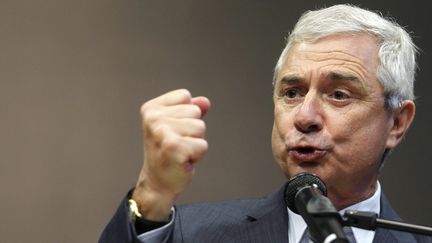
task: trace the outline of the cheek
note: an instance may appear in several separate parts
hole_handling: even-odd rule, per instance
[[[332,137],[333,141],[338,145],[338,150],[336,154],[344,154],[344,159],[352,159],[356,158],[361,161],[347,161],[345,162],[360,165],[371,165],[376,164],[376,162],[380,160],[385,146],[385,142],[388,135],[388,129],[386,121],[386,117],[381,114],[374,112],[364,112],[362,113],[353,113],[342,119],[334,119],[332,130],[333,130]]]
[[[333,140],[342,142],[347,141],[355,140],[360,142],[367,140],[371,135],[375,136],[383,127],[383,121],[384,117],[379,113],[369,109],[359,110],[361,109],[352,109],[352,110],[342,113],[333,114],[332,116],[327,116],[332,120],[326,123],[327,127],[333,131]]]
[[[274,124],[275,132],[277,132],[282,138],[287,135],[287,133],[291,130],[293,126],[293,122],[294,118],[292,117],[291,113],[285,110],[282,105],[279,105],[275,107],[274,114]]]
[[[274,126],[273,124],[272,139],[271,143],[272,147],[272,153],[276,163],[277,163],[283,173],[288,177],[293,176],[290,174],[291,168],[290,170],[290,165],[287,158],[288,154],[286,150],[285,143],[282,135],[278,129],[275,121]]]
[[[272,144],[273,155],[278,162],[279,164],[286,159],[286,151],[285,138],[290,130],[290,127],[292,127],[289,122],[289,118],[287,114],[282,111],[281,109],[275,108],[274,118],[274,122],[273,127],[271,140]]]
[[[275,110],[275,114],[271,140],[272,140],[272,144],[273,154],[278,157],[281,157],[280,153],[284,150],[285,144],[284,146],[284,141],[286,126],[284,126],[284,122],[282,120],[283,115],[281,115],[281,113],[276,112],[276,108]]]

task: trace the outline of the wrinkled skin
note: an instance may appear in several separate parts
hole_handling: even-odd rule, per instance
[[[311,43],[295,43],[287,55],[275,81],[274,99],[274,123],[272,135],[272,146],[274,157],[286,176],[290,177],[301,172],[311,172],[322,178],[327,185],[329,197],[339,210],[369,197],[375,192],[379,165],[385,149],[392,149],[399,143],[412,121],[415,108],[413,101],[404,101],[401,107],[391,112],[385,107],[383,89],[376,75],[378,63],[378,44],[375,38],[366,34],[338,34],[319,39]]]

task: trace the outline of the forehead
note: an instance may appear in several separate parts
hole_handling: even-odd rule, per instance
[[[300,75],[306,75],[309,73],[339,70],[350,73],[364,80],[375,79],[378,63],[378,51],[379,49],[378,40],[374,37],[365,33],[352,33],[347,34],[337,34],[321,38],[313,42],[299,42],[294,44],[289,50],[279,71],[277,81],[289,74]]]

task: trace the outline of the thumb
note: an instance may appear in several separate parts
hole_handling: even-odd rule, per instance
[[[201,110],[202,114],[201,117],[205,117],[204,116],[208,111],[209,110],[211,105],[209,99],[203,96],[200,96],[192,98],[191,103],[198,106]]]

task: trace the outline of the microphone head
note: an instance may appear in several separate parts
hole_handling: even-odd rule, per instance
[[[309,186],[314,186],[319,189],[324,196],[327,196],[327,189],[325,183],[317,176],[309,173],[303,172],[305,173],[300,173],[290,178],[286,185],[285,190],[285,202],[291,211],[298,214],[298,212],[297,208],[295,204],[295,199],[298,191],[299,191],[303,188]]]

